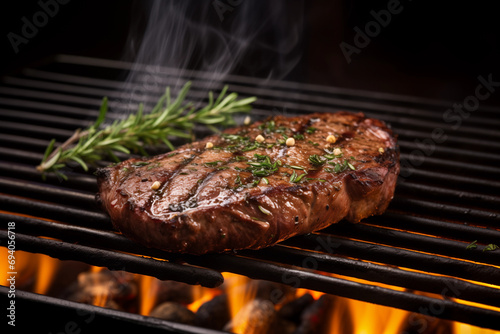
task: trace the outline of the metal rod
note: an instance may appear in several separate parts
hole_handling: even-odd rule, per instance
[[[464,299],[468,297],[473,301],[500,306],[500,290],[455,280],[451,281],[447,278],[400,270],[395,268],[346,259],[333,254],[317,253],[280,246],[276,246],[271,248],[258,251],[240,251],[238,254],[248,257],[298,266],[306,266],[312,262],[321,267],[315,268],[319,270],[361,278],[423,291],[440,293],[444,286],[453,286],[460,291],[460,297]],[[195,259],[196,263],[203,262],[203,257],[189,257],[146,248],[136,244],[124,237],[108,231],[98,231],[83,227],[79,227],[12,215],[0,214],[5,221],[16,221],[18,233],[27,233],[35,235],[42,235],[71,242],[79,240],[85,240],[84,244],[103,248],[103,247],[171,260],[184,260],[189,262]],[[428,266],[415,268],[421,270],[428,271]],[[318,237],[316,246],[321,245],[321,236]],[[336,243],[334,241],[328,244],[332,245]]]
[[[286,81],[277,80],[273,80],[266,78],[264,81],[277,89],[281,88],[305,91],[320,92],[328,94],[339,94],[348,96],[350,95],[355,98],[364,97],[386,100],[401,103],[407,102],[432,106],[437,108],[448,107],[456,101],[446,101],[410,96],[350,89],[311,84]],[[113,60],[92,58],[69,55],[59,55],[56,62],[85,66],[94,66],[108,68],[113,68],[123,70],[134,70],[140,72],[151,71],[146,64],[141,67],[136,64]],[[163,67],[162,65],[153,69],[161,73],[179,76],[195,77],[201,81],[204,79],[212,80],[214,73],[210,72]],[[226,80],[249,85],[258,85],[262,83],[263,79],[229,74],[225,74]],[[483,110],[497,109],[482,106]],[[166,75],[162,77],[166,80],[169,76]]]
[[[465,222],[482,226],[499,227],[500,216],[498,213],[484,210],[480,210],[466,206],[462,206],[429,201],[425,200],[399,196],[395,196],[390,206],[394,208],[396,207],[400,208],[407,212],[417,213],[421,215],[425,214],[443,218],[444,213],[446,215],[445,219],[456,219]]]
[[[500,289],[488,287],[450,277],[427,274],[420,272],[409,271],[397,268],[342,257],[329,254],[307,251],[300,249],[278,245],[273,247],[257,251],[239,251],[239,255],[262,260],[283,263],[308,269],[313,269],[325,272],[363,279],[368,281],[384,283],[408,289],[440,294],[445,290],[453,289],[455,297],[488,305],[500,307]]]
[[[112,225],[108,216],[101,212],[78,209],[72,207],[27,199],[0,194],[1,209],[7,211],[15,212],[32,216],[36,216],[74,224],[78,222],[82,222],[88,227],[93,227],[99,229],[110,229]]]
[[[171,280],[183,282],[194,285],[200,285],[206,287],[216,287],[223,283],[224,279],[220,273],[209,269],[174,263],[112,251],[54,240],[20,234],[16,234],[16,250],[21,250],[34,253],[42,253],[63,260],[74,260],[83,262],[91,265],[109,268],[111,270],[121,270],[155,277],[161,280]],[[8,237],[7,232],[0,230],[0,241],[6,244]]]
[[[195,334],[226,334],[228,333],[214,330],[171,322],[165,320],[87,304],[75,302],[29,292],[17,290],[15,299],[20,304],[16,317],[16,329],[22,332],[33,332],[33,323],[36,323],[36,333],[84,332],[99,333],[105,329],[117,332],[127,332],[132,331],[138,333],[143,332],[168,334],[166,333]],[[2,301],[6,301],[5,306],[8,302],[9,287],[0,286],[0,294]]]
[[[36,169],[34,165],[29,165],[17,162],[0,161],[0,172],[2,176],[4,176],[21,179],[26,182],[31,181],[38,182],[42,181],[42,175]],[[97,187],[95,177],[87,174],[77,173],[69,170],[65,171],[70,179],[68,181],[64,181],[64,185],[72,189],[76,189],[88,191],[95,193],[97,191]],[[47,174],[44,182],[48,185],[61,185],[63,181],[55,176],[54,174]]]
[[[256,260],[239,257],[234,257],[227,255],[216,255],[212,256],[205,256],[197,261],[220,271],[229,271],[244,275],[251,278],[260,279],[292,285],[293,287],[309,289],[349,298],[391,307],[399,308],[410,312],[421,313],[428,312],[429,308],[440,306],[439,318],[463,322],[478,326],[495,329],[500,329],[500,313],[487,309],[469,306],[444,299],[437,299],[382,287],[363,284],[338,278],[319,275],[313,272],[287,268],[266,262],[260,262],[258,266],[253,262]],[[196,264],[196,259],[190,259],[190,263]]]
[[[480,281],[491,284],[498,284],[500,281],[500,272],[497,267],[488,266],[456,259],[429,254],[377,244],[342,238],[331,235],[318,234],[304,235],[300,238],[292,238],[281,242],[285,245],[313,250],[318,247],[318,243],[335,245],[335,254],[337,254],[365,260],[408,268],[471,280]]]
[[[500,252],[495,252],[471,251],[466,248],[473,240],[466,243],[447,239],[411,233],[404,231],[359,224],[341,223],[332,225],[323,232],[338,236],[342,236],[348,238],[354,238],[365,241],[378,243],[394,247],[399,247],[424,252],[469,260],[481,263],[496,265],[500,264]]]
[[[55,185],[48,187],[47,184],[32,182],[28,182],[21,180],[0,177],[0,188],[4,193],[7,192],[12,195],[21,196],[47,201],[52,201],[61,204],[70,204],[76,207],[88,209],[94,211],[97,207],[94,193],[79,191]]]
[[[471,242],[477,240],[485,244],[493,243],[500,239],[500,231],[489,228],[481,228],[457,222],[450,222],[441,220],[409,215],[404,215],[399,212],[389,210],[381,216],[373,216],[365,220],[366,224],[376,225],[382,227],[401,229],[409,231],[444,237],[445,238],[462,240],[467,242]]]

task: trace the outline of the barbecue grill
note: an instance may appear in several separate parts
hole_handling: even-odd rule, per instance
[[[68,182],[49,174],[44,182],[35,168],[50,140],[64,141],[78,128],[86,127],[96,116],[102,97],[109,96],[114,117],[120,117],[122,85],[119,79],[123,72],[132,70],[132,65],[124,62],[65,55],[59,55],[42,65],[23,69],[19,74],[2,77],[0,85],[0,243],[5,248],[8,240],[7,222],[15,222],[16,250],[45,254],[63,260],[75,260],[99,266],[215,288],[223,282],[222,271],[364,301],[500,331],[500,251],[486,251],[487,244],[500,244],[500,184],[498,180],[500,155],[499,109],[482,105],[457,127],[443,120],[443,114],[454,102],[294,83],[228,75],[225,79],[231,90],[243,96],[258,96],[251,117],[258,120],[273,114],[295,115],[315,112],[354,111],[387,121],[399,138],[402,168],[394,198],[385,214],[368,218],[357,224],[341,222],[318,232],[292,238],[275,246],[261,250],[197,256],[173,254],[143,247],[130,241],[113,229],[109,219],[95,204],[96,183],[93,175],[75,166],[67,169]],[[58,313],[62,325],[70,319],[84,320],[85,311],[95,317],[93,325],[108,324],[117,328],[209,333],[213,331],[21,291],[17,291],[19,324],[27,312],[55,319]],[[161,67],[162,86],[175,84],[179,75],[193,82],[190,98],[199,101],[205,96],[210,74],[197,71],[182,71]],[[134,67],[136,81],[133,85],[142,86],[148,67]],[[145,103],[152,103],[165,87],[149,90]],[[438,131],[445,140],[430,147],[433,131]],[[61,327],[52,322],[39,324],[51,331]],[[2,298],[7,299],[8,287],[1,286]],[[197,129],[198,138],[209,133],[205,130]],[[477,248],[467,247],[476,240]]]

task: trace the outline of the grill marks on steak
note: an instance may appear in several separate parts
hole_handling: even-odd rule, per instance
[[[222,136],[215,135],[195,143],[184,145],[175,151],[147,159],[131,159],[109,168],[98,170],[98,180],[101,199],[115,226],[127,236],[147,246],[172,251],[198,254],[236,249],[265,247],[297,234],[307,233],[323,228],[344,218],[354,221],[383,212],[392,198],[399,169],[398,155],[395,138],[383,122],[366,118],[362,114],[340,113],[317,114],[288,118],[280,116],[252,125],[226,130]],[[323,156],[339,147],[343,154],[317,167],[308,160],[311,155]],[[254,175],[250,163],[258,164],[266,160],[276,167],[267,169],[262,174]],[[338,173],[332,172],[335,163],[343,163],[346,158],[356,170],[350,168]],[[296,136],[295,146],[289,147],[284,144],[285,138]],[[337,142],[329,145],[325,139],[329,135],[336,135]],[[297,182],[291,182],[292,174],[299,175],[308,172]],[[259,144],[254,139],[259,135],[265,136],[265,142]],[[156,181],[162,185],[157,189],[150,188]],[[205,149],[207,142],[213,143],[213,149]],[[292,168],[303,167],[307,171]]]

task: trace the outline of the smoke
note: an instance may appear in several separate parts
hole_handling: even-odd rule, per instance
[[[304,6],[302,1],[212,0],[208,1],[196,0],[170,1],[151,0],[147,2],[140,2],[140,7],[134,9],[137,13],[137,19],[131,27],[125,60],[133,61],[133,67],[125,81],[124,88],[130,102],[135,101],[147,101],[156,94],[161,93],[167,85],[173,88],[174,92],[184,85],[186,81],[193,80],[193,89],[195,85],[206,93],[209,90],[217,91],[226,83],[228,74],[237,74],[254,77],[263,82],[270,79],[284,79],[294,70],[302,57],[304,29]]]

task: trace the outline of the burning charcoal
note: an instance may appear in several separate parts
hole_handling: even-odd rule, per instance
[[[85,290],[89,291],[92,294],[100,293],[103,289],[107,289],[109,299],[118,301],[123,300],[130,300],[137,297],[138,287],[132,274],[122,271],[116,271],[102,270],[97,272],[91,272],[81,273],[78,277],[78,285]]]
[[[277,315],[275,318],[275,320],[271,323],[269,333],[291,334],[292,334],[296,331],[297,325],[293,322],[289,320],[285,319],[284,320],[281,316]]]
[[[102,270],[97,272],[84,272],[79,274],[76,282],[67,293],[66,299],[83,303],[95,305],[108,308],[131,310],[133,302],[137,295],[138,288],[133,275],[126,272],[115,272],[107,270]]]
[[[267,300],[273,302],[271,303],[276,304],[283,300],[283,299],[291,297],[295,294],[295,290],[290,286],[273,282],[262,280],[252,280],[248,279],[245,283],[231,288],[233,293],[244,295],[250,292],[255,299]],[[223,287],[227,290],[228,286],[227,281]]]
[[[275,304],[279,303],[283,299],[293,293],[295,293],[294,289],[287,285],[277,283],[263,280],[252,280],[249,284],[249,289],[255,289],[256,292],[255,299],[268,300]]]
[[[329,325],[329,318],[332,313],[332,310],[334,306],[334,297],[327,295],[322,295],[319,299],[306,308],[302,314],[301,318],[301,322],[294,334],[312,334],[325,332],[329,328],[323,328]]]
[[[193,302],[192,287],[191,285],[184,283],[172,281],[159,281],[157,293],[157,300],[158,304],[169,301],[178,303],[183,304],[189,304]]]
[[[282,306],[278,313],[283,319],[285,319],[299,323],[300,319],[300,316],[304,310],[306,308],[314,302],[314,299],[311,294],[307,293],[300,297],[289,302]]]
[[[225,324],[230,321],[230,313],[226,294],[222,294],[215,297],[209,301],[200,306],[195,316],[195,325],[202,327],[207,328],[218,330],[222,330]]]
[[[238,328],[238,332],[245,333],[272,333],[271,329],[271,325],[274,321],[276,316],[276,311],[272,302],[265,300],[254,299],[243,307],[229,323],[227,323],[223,330],[231,332]]]
[[[191,311],[182,305],[178,303],[172,302],[165,302],[156,307],[150,314],[150,316],[178,323],[189,324],[193,324],[195,319],[195,314]]]

